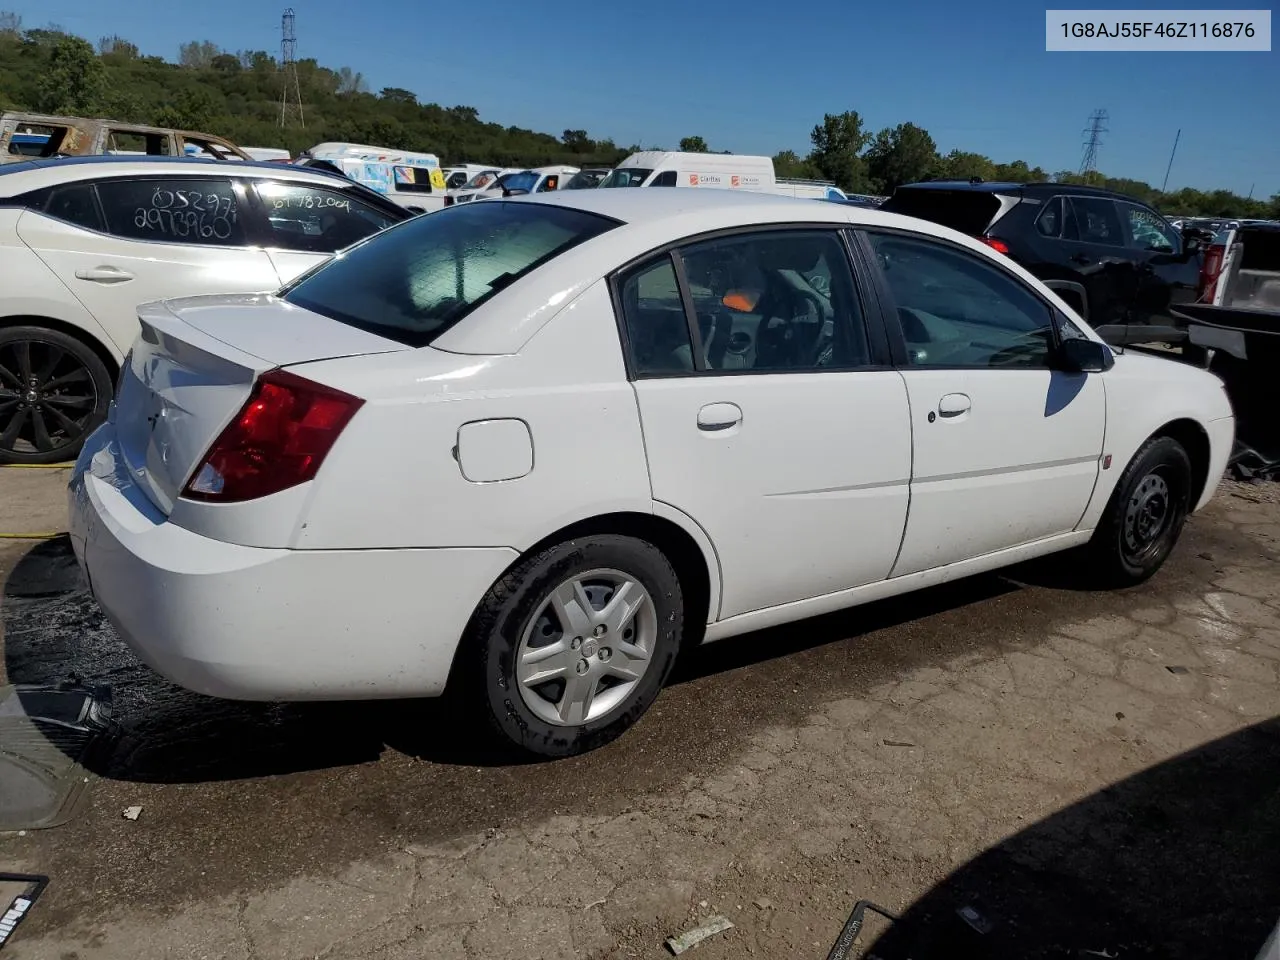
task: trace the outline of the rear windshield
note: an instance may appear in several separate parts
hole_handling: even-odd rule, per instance
[[[985,191],[918,188],[900,188],[880,206],[882,210],[925,219],[970,235],[980,235],[985,233],[1000,209],[1000,201],[997,195]]]
[[[317,270],[304,275],[281,292],[286,302],[412,347],[426,346],[495,293],[573,247],[613,228],[617,222],[594,214],[556,206],[495,201],[457,206],[406,221],[340,254]]]

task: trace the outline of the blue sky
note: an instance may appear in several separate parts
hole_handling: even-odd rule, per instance
[[[1050,171],[1079,167],[1083,127],[1096,107],[1111,115],[1098,166],[1108,174],[1161,183],[1177,129],[1183,130],[1169,186],[1222,187],[1263,198],[1280,192],[1280,53],[1047,53],[1044,49],[1044,4],[990,0],[814,0],[794,7],[772,0],[703,0],[557,4],[507,0],[447,5],[477,13],[450,20],[442,3],[360,4],[331,0],[229,1],[160,5],[151,0],[0,0],[31,28],[52,22],[91,39],[118,32],[148,53],[175,59],[180,42],[209,39],[227,49],[279,49],[281,11],[291,1],[297,15],[298,55],[363,72],[373,90],[392,85],[414,90],[422,101],[475,106],[485,120],[551,132],[583,127],[593,136],[674,148],[680,136],[701,135],[714,148],[742,153],[807,152],[809,131],[824,113],[857,109],[871,130],[910,120],[928,129],[943,152],[956,148],[984,153],[998,161],[1021,159]],[[1130,0],[1127,9],[1159,8]],[[1198,0],[1201,9],[1232,7]]]

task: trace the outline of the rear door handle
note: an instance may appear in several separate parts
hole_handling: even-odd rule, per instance
[[[741,423],[743,416],[741,409],[735,404],[727,402],[719,402],[705,405],[698,411],[697,424],[699,429],[705,432],[711,432],[727,430]]]
[[[98,267],[76,270],[75,276],[79,279],[100,283],[109,284],[124,282],[134,279],[134,274],[113,266],[106,265]]]
[[[960,393],[952,393],[942,397],[938,405],[939,415],[945,418],[953,418],[961,415],[969,411],[971,407],[971,400],[967,395]]]

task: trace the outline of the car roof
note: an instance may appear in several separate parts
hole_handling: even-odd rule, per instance
[[[1124,194],[1104,188],[1070,183],[1059,183],[1043,181],[1026,182],[1002,181],[975,180],[934,180],[905,184],[897,189],[924,190],[988,192],[1055,193],[1090,194],[1128,199],[1134,199]]]
[[[323,169],[269,161],[218,160],[212,158],[147,156],[96,155],[82,157],[38,158],[23,162],[0,164],[0,196],[11,196],[55,184],[99,177],[154,176],[158,174],[195,175],[217,171],[219,175],[236,176],[269,176],[276,179],[289,179],[316,182],[350,181],[340,175]]]
[[[812,199],[800,199],[770,194],[714,188],[600,188],[593,190],[554,191],[532,197],[512,198],[521,202],[537,202],[575,208],[609,217],[626,224],[655,222],[704,213],[711,221],[732,220],[735,211],[759,211],[765,214],[765,222],[776,219],[786,220],[791,210],[791,219],[840,222],[848,222],[847,211]]]

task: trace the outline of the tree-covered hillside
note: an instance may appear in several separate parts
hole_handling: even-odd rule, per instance
[[[609,166],[640,147],[593,139],[585,129],[565,130],[560,137],[518,127],[483,122],[474,107],[419,104],[413,92],[395,87],[371,93],[361,74],[350,67],[327,68],[310,59],[297,62],[305,125],[279,126],[282,77],[277,60],[266,51],[224,51],[204,40],[181,45],[176,62],[141,54],[134,44],[118,36],[100,38],[96,45],[53,26],[25,30],[18,15],[0,12],[0,108],[93,116],[206,131],[248,146],[283,146],[296,153],[321,141],[347,141],[434,152],[445,162],[481,162],[535,166],[556,163]],[[1054,179],[1064,182],[1082,179],[1069,172],[1051,174],[1020,160],[998,164],[983,155],[955,150],[941,156],[927,131],[909,122],[871,134],[856,111],[824,116],[811,132],[812,149],[806,158],[785,150],[773,158],[779,176],[820,177],[859,193],[888,193],[901,183],[941,177],[1026,181]],[[1184,189],[1164,196],[1147,183],[1094,175],[1087,180],[1147,200],[1170,214],[1280,218],[1280,194],[1268,201],[1246,199],[1228,191]],[[700,135],[682,138],[679,148],[697,152],[711,149]]]

